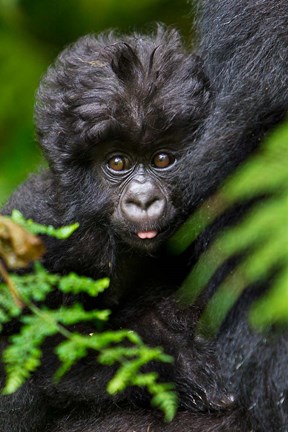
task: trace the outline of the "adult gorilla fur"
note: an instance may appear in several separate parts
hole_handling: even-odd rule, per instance
[[[272,331],[264,335],[253,332],[246,323],[246,312],[251,302],[265,287],[252,287],[245,292],[227,317],[214,341],[205,341],[195,336],[195,327],[206,296],[185,310],[179,309],[174,294],[198,256],[209,243],[222,220],[201,236],[189,250],[190,256],[171,257],[165,253],[164,242],[193,210],[259,143],[267,131],[285,117],[287,109],[288,5],[285,0],[208,0],[202,2],[199,13],[200,48],[197,56],[186,52],[176,31],[159,29],[151,36],[135,35],[120,38],[114,35],[84,37],[63,52],[41,82],[36,107],[36,123],[40,144],[49,163],[48,170],[32,177],[17,190],[3,210],[8,215],[14,207],[43,224],[61,225],[78,221],[81,228],[64,244],[48,238],[44,264],[52,271],[67,272],[71,270],[97,278],[108,274],[111,278],[111,288],[101,299],[101,304],[112,309],[111,328],[127,327],[137,330],[147,344],[164,346],[165,351],[175,356],[174,365],[154,365],[163,380],[175,382],[180,400],[180,409],[175,421],[164,426],[159,415],[150,409],[146,392],[132,388],[112,399],[104,392],[105,384],[113,374],[113,370],[98,366],[90,356],[73,368],[57,386],[50,381],[56,362],[47,341],[42,368],[15,395],[1,397],[0,432],[124,432],[168,431],[213,432],[288,431],[287,388],[287,336]],[[216,289],[221,277],[231,270],[229,265],[217,273],[209,285],[208,296]],[[7,336],[15,330],[9,326],[1,342],[4,347]],[[93,299],[83,299],[87,307],[93,307]],[[229,223],[239,216],[229,215]],[[53,302],[63,301],[55,295]]]

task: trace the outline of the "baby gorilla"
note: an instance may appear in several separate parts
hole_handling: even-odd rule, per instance
[[[60,54],[54,66],[50,67],[39,88],[36,106],[36,124],[39,141],[49,165],[49,170],[29,179],[12,197],[5,209],[6,214],[16,207],[27,216],[45,224],[62,225],[77,221],[81,224],[78,232],[62,247],[49,240],[45,264],[51,271],[74,271],[94,277],[110,274],[113,286],[116,275],[118,280],[125,271],[120,264],[123,252],[132,257],[155,252],[188,215],[192,204],[189,200],[191,186],[188,181],[191,162],[189,151],[197,136],[202,120],[208,113],[210,102],[209,86],[198,57],[186,53],[176,30],[166,31],[159,27],[155,35],[145,36],[136,34],[119,38],[112,33],[98,37],[86,36]]]
[[[199,58],[186,52],[176,31],[159,27],[153,36],[134,35],[120,38],[114,34],[84,37],[63,52],[49,69],[39,88],[36,107],[36,124],[39,141],[49,165],[47,170],[33,176],[16,191],[3,211],[7,215],[16,207],[27,217],[41,223],[59,226],[78,221],[81,227],[67,240],[60,243],[54,239],[45,239],[47,250],[43,262],[50,271],[65,273],[72,271],[95,278],[110,275],[111,287],[96,304],[112,309],[111,328],[135,328],[149,345],[163,345],[165,350],[176,357],[174,366],[157,366],[161,379],[174,381],[180,396],[181,409],[189,411],[180,413],[177,421],[164,428],[168,431],[193,430],[219,431],[230,430],[234,414],[229,397],[218,375],[212,344],[208,347],[203,342],[193,339],[193,329],[198,313],[196,309],[180,313],[171,294],[179,287],[188,270],[187,261],[166,255],[164,243],[191,212],[194,204],[191,198],[193,185],[189,181],[191,166],[190,151],[199,134],[201,125],[210,108],[211,98],[210,89]],[[52,376],[57,364],[53,354],[54,341],[46,341],[42,368],[15,395],[2,397],[0,403],[0,432],[79,431],[83,432],[112,431],[116,432],[145,431],[153,424],[153,430],[163,431],[161,420],[149,410],[149,398],[143,390],[128,389],[111,400],[105,390],[106,384],[113,374],[113,369],[99,366],[93,356],[85,358],[67,374],[58,385],[53,384]],[[92,298],[82,300],[87,308],[95,307]],[[58,304],[62,301],[56,292],[51,304]],[[7,334],[17,330],[10,327]],[[1,344],[7,343],[3,334]],[[90,334],[92,327],[84,329]]]

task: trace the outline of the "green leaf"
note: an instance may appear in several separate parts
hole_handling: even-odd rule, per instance
[[[75,273],[70,273],[69,275],[62,277],[59,283],[59,289],[65,293],[69,292],[74,294],[78,294],[81,292],[85,292],[91,296],[94,297],[101,293],[109,287],[109,278],[100,279],[96,281],[90,278],[76,275]]]
[[[43,234],[61,239],[66,239],[72,235],[74,231],[78,229],[79,225],[77,222],[71,225],[59,228],[55,228],[50,225],[48,226],[39,224],[35,222],[31,219],[25,219],[21,212],[15,209],[14,209],[12,213],[11,218],[14,222],[19,224],[25,229],[33,234],[37,235],[39,234]]]

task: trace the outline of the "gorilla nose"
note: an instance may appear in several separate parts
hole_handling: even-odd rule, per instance
[[[161,190],[152,183],[140,183],[136,182],[129,185],[128,189],[125,191],[123,199],[122,198],[121,209],[124,217],[134,222],[147,222],[156,221],[164,215],[166,208],[166,200]]]

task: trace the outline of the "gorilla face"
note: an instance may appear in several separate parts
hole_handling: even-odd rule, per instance
[[[105,188],[108,192],[111,205],[111,227],[121,238],[131,246],[150,249],[157,247],[160,243],[170,235],[177,225],[176,221],[183,211],[180,187],[177,187],[177,174],[181,161],[181,155],[176,145],[153,147],[142,152],[136,151],[140,148],[117,143],[106,146],[104,156],[99,164],[99,175]]]

